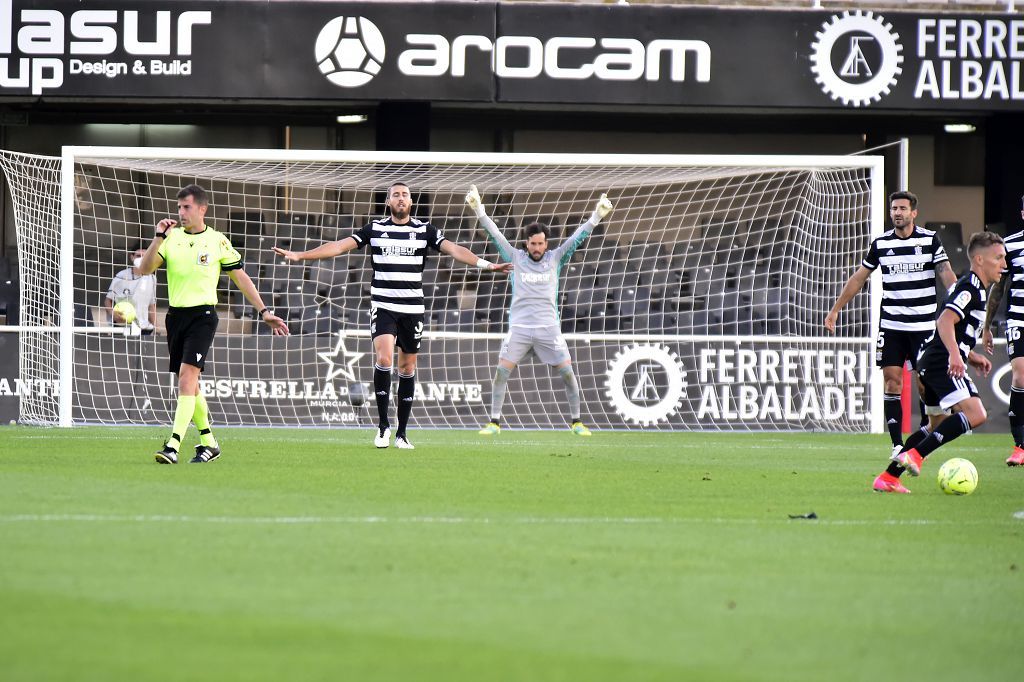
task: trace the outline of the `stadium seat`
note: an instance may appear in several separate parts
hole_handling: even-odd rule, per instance
[[[957,277],[963,276],[970,268],[970,264],[965,248],[961,243],[953,246],[947,246],[946,251],[952,268]]]
[[[333,332],[332,323],[332,319],[329,306],[312,306],[303,309],[300,319],[299,328],[301,334],[329,334]]]
[[[948,250],[955,246],[963,246],[962,225],[958,222],[926,222],[924,228],[937,233],[944,247]]]
[[[348,236],[353,232],[353,217],[349,215],[343,215],[325,214],[320,216],[321,232],[321,239],[326,242],[336,241]]]
[[[349,282],[349,270],[342,259],[335,258],[331,259],[318,261],[313,267],[312,277],[317,287],[318,292],[325,294],[335,287],[343,286]]]
[[[277,292],[285,291],[291,283],[302,281],[304,277],[304,266],[302,265],[285,261],[283,259],[277,258],[269,267],[267,275],[271,281],[273,290]]]

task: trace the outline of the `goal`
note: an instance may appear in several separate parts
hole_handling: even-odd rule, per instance
[[[167,372],[161,311],[153,336],[111,321],[104,304],[109,284],[137,246],[148,246],[156,221],[176,214],[176,192],[193,181],[212,192],[207,223],[230,236],[264,298],[291,326],[290,338],[270,336],[238,291],[222,280],[219,330],[201,383],[216,423],[229,425],[354,426],[375,422],[371,385],[373,360],[368,332],[370,264],[362,250],[332,260],[291,264],[274,257],[271,245],[299,250],[344,237],[383,212],[386,187],[397,179],[411,185],[417,217],[429,219],[449,238],[494,261],[498,253],[462,200],[471,183],[478,186],[490,213],[511,243],[522,246],[522,227],[536,220],[549,225],[555,245],[585,220],[602,192],[616,207],[563,268],[559,298],[561,321],[582,390],[583,420],[602,429],[881,431],[879,378],[872,361],[880,285],[870,284],[842,313],[837,336],[828,336],[821,322],[884,219],[881,157],[498,154],[68,147],[58,159],[2,151],[0,160],[13,201],[21,287],[20,343],[21,422],[36,424],[157,424],[171,421],[176,383]],[[413,427],[476,428],[488,417],[490,386],[510,304],[511,282],[432,253],[425,271],[426,331],[419,361]],[[554,429],[568,424],[561,379],[556,372],[529,357],[510,379],[502,424],[513,428]],[[167,306],[162,270],[157,272],[159,306]]]

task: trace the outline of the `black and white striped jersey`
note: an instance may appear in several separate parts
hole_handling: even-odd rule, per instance
[[[935,266],[949,259],[935,232],[915,226],[914,230],[907,238],[900,238],[893,228],[873,240],[862,263],[864,267],[871,270],[880,269],[882,274],[882,293],[880,327],[884,329],[917,332],[930,332],[934,327],[936,308]]]
[[[1006,292],[1007,306],[1006,327],[1024,327],[1024,230],[1004,238],[1007,265],[1006,276],[1008,280]]]
[[[959,315],[960,319],[955,325],[956,342],[960,350],[962,359],[966,362],[967,356],[976,344],[983,330],[988,298],[987,291],[977,275],[969,271],[953,287],[944,305],[944,310],[951,310]],[[948,353],[936,330],[923,344],[920,358],[923,361],[931,355],[930,359],[944,365],[942,358],[948,358]]]
[[[421,314],[425,313],[422,275],[429,248],[439,251],[445,238],[442,232],[427,222],[412,217],[405,225],[396,225],[389,216],[374,221],[351,235],[360,248],[370,247],[373,271],[371,287],[371,306],[405,314]]]

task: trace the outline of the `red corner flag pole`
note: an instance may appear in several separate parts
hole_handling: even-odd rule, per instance
[[[915,430],[913,426],[913,421],[914,407],[918,401],[912,400],[912,396],[916,396],[916,392],[913,388],[913,376],[906,366],[904,366],[901,398],[903,419],[902,430],[903,434],[908,434]]]

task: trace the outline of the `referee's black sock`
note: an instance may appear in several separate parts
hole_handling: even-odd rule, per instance
[[[1009,419],[1011,433],[1016,447],[1024,447],[1024,387],[1011,386],[1010,402],[1009,407]]]
[[[923,459],[940,446],[950,442],[970,431],[970,425],[964,413],[958,413],[944,419],[930,436],[925,439],[915,448]]]
[[[398,428],[396,432],[396,437],[405,436],[407,424],[410,416],[414,399],[415,381],[415,373],[408,375],[404,375],[399,371],[399,380],[397,394],[398,403],[397,410]]]
[[[893,446],[902,445],[902,405],[901,394],[885,393],[883,405],[884,409],[884,415]]]
[[[374,386],[379,418],[379,426],[385,428],[391,427],[388,416],[391,385],[391,367],[381,367],[375,364],[374,367]]]

